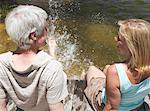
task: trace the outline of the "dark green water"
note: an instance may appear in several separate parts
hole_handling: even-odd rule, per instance
[[[73,40],[77,39],[77,52],[76,57],[78,61],[79,62],[74,62],[72,66],[74,66],[73,68],[75,72],[80,70],[85,69],[90,65],[95,65],[102,68],[107,64],[110,64],[117,61],[121,61],[123,59],[118,56],[117,50],[115,46],[114,36],[116,35],[118,28],[117,24],[118,20],[120,20],[132,18],[137,18],[144,19],[150,21],[150,0],[76,0],[73,5],[71,5],[72,10],[67,10],[63,11],[66,13],[61,14],[61,17],[64,18],[65,24],[73,35],[74,34],[78,37]]]
[[[86,69],[90,65],[95,65],[98,67],[103,68],[106,64],[110,64],[117,61],[121,61],[122,60],[118,55],[117,50],[115,46],[115,42],[113,39],[116,34],[118,29],[117,22],[119,20],[121,20],[131,18],[139,18],[144,19],[150,21],[150,0],[73,0],[69,0],[71,1],[67,7],[65,6],[57,8],[58,15],[59,17],[57,25],[57,31],[61,33],[59,38],[58,36],[57,38],[57,42],[60,49],[59,52],[58,57],[60,62],[61,61],[64,65],[65,69],[68,75],[81,74],[82,70]],[[7,47],[7,44],[2,46],[2,42],[0,42],[0,52],[3,52],[7,50],[12,49],[13,45],[10,45],[10,47]],[[0,36],[2,41],[5,37],[3,34],[3,37]],[[68,32],[65,35],[64,32]]]

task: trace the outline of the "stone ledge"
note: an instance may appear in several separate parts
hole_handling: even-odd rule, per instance
[[[68,80],[67,82],[68,86],[68,90],[69,94],[65,101],[65,111],[93,111],[90,106],[86,100],[85,95],[84,97],[84,92],[83,92],[86,86],[86,82],[81,80]]]
[[[84,92],[83,92],[86,86],[86,82],[78,79],[77,80],[73,79],[69,79],[67,82],[68,86],[68,89],[69,95],[65,101],[65,111],[93,111],[90,106],[86,100],[85,95],[84,97]],[[150,108],[150,93],[145,99],[145,101],[149,106]]]
[[[86,82],[78,79],[69,79],[68,81],[67,79],[68,89],[69,94],[68,96],[65,100],[64,102],[65,106],[65,111],[93,111],[87,101],[84,95],[84,92],[83,92],[86,86]],[[16,107],[13,106],[15,106],[13,102],[11,100],[8,105],[7,105],[9,109],[7,110],[10,111],[16,111]],[[149,106],[150,108],[150,93],[145,99],[146,102]],[[13,110],[8,110],[11,109]],[[17,111],[19,111],[18,109]]]

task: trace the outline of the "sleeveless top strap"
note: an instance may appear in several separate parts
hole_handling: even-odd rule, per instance
[[[125,89],[126,89],[131,86],[131,82],[130,84],[128,77],[122,64],[115,64],[118,75],[120,83],[120,91],[123,92],[124,90]]]

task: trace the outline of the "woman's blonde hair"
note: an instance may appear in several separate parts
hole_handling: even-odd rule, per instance
[[[134,68],[141,74],[142,74],[148,71],[149,73],[150,69],[150,23],[147,21],[140,19],[127,19],[129,20],[119,21],[118,23],[120,27],[119,31],[122,36],[124,37],[127,44],[127,46],[131,54],[131,57],[129,61],[129,67]]]

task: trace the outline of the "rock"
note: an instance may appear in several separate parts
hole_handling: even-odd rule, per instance
[[[83,92],[86,86],[86,82],[79,79],[80,78],[75,77],[74,76],[72,80],[72,78],[68,80],[68,87],[69,95],[67,99],[65,101],[65,111],[93,111],[87,101],[84,95],[84,92]],[[145,97],[145,101],[149,106],[148,111],[150,108],[150,93],[149,95]],[[75,79],[76,78],[78,79]]]
[[[86,100],[85,95],[84,97],[84,92],[83,92],[86,86],[86,82],[81,80],[75,80],[71,79],[67,81],[68,85],[68,90],[69,94],[65,101],[65,111],[93,111]]]
[[[64,105],[65,111],[93,111],[87,101],[84,95],[84,92],[83,92],[86,86],[86,82],[76,77],[74,77],[69,79],[68,80],[67,82],[68,86],[68,90],[69,94],[67,98],[66,98],[64,102],[65,106]],[[16,110],[15,104],[14,104],[12,100],[10,100],[7,106],[8,106],[8,111],[16,111]],[[146,102],[149,106],[150,108],[150,93],[145,99]],[[17,111],[21,111],[22,110],[17,110]]]

